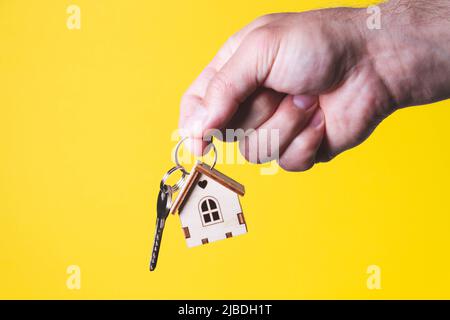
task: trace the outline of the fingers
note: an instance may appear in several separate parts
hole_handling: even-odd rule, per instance
[[[188,136],[191,138],[188,146],[192,152],[198,156],[203,154],[204,149],[207,144],[202,138],[205,130],[213,128],[222,128],[218,126],[214,126],[214,123],[221,123],[214,120],[214,113],[213,111],[212,122],[207,126],[207,121],[209,117],[209,104],[206,100],[207,91],[214,91],[220,87],[219,81],[226,78],[217,75],[238,49],[245,38],[256,29],[260,28],[274,20],[279,19],[279,15],[265,15],[253,21],[230,38],[222,47],[214,58],[191,85],[181,99],[179,125],[181,136]],[[209,100],[221,99],[214,94],[209,94]],[[228,72],[234,67],[228,67]],[[231,117],[233,112],[229,112]],[[213,107],[213,110],[218,109]]]
[[[276,33],[266,28],[261,28],[252,31],[244,40],[236,51],[227,62],[215,75],[209,82],[204,99],[204,103],[208,111],[208,116],[204,121],[205,129],[216,128],[222,128],[233,116],[237,110],[239,105],[244,101],[262,84],[269,73],[277,55],[279,40]]]
[[[179,125],[180,128],[185,128],[186,134],[193,136],[197,135],[191,132],[189,124],[193,125],[191,120],[195,119],[199,119],[202,117],[206,107],[204,100],[210,82],[235,53],[243,41],[252,31],[265,25],[279,18],[277,15],[265,15],[255,20],[243,28],[238,32],[229,38],[226,42],[220,49],[214,58],[194,81],[186,91],[181,100],[181,105]],[[199,115],[195,115],[198,111]]]
[[[263,88],[256,91],[245,101],[239,106],[239,108],[230,121],[225,128],[246,130],[251,129],[255,129],[259,127],[273,115],[283,99],[287,95],[272,90]]]
[[[283,100],[278,108],[273,115],[253,132],[247,135],[240,143],[240,148],[241,152],[248,161],[256,163],[266,162],[278,157],[278,155],[283,153],[292,140],[308,123],[318,104],[318,98],[315,96],[286,96]]]
[[[201,123],[203,131],[213,128],[221,128],[230,120],[240,104],[254,92],[268,74],[275,58],[278,46],[278,38],[275,32],[271,32],[269,28],[257,28],[248,33],[237,48],[234,53],[229,49],[223,49],[231,51],[229,59],[226,54],[219,54],[227,57],[218,58],[213,61],[194,83],[182,99],[180,122],[180,127],[185,128],[190,137],[201,138],[203,132],[197,130],[195,123]],[[228,59],[221,68],[215,69]]]
[[[292,141],[278,160],[279,165],[284,169],[288,171],[304,171],[310,169],[314,164],[316,160],[316,156],[324,136],[325,128],[325,120],[324,115],[321,109],[317,108],[316,112],[308,124]]]

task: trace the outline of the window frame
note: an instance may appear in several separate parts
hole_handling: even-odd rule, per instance
[[[199,202],[198,208],[199,210],[201,222],[204,227],[224,222],[223,215],[220,206],[219,201],[215,198],[211,196],[207,196],[202,198]],[[215,209],[211,209],[209,202],[207,201],[211,200],[216,204],[217,208]],[[210,222],[206,222],[204,218],[205,213],[210,215],[211,220]],[[219,216],[219,220],[213,220],[213,212],[217,212]],[[208,210],[204,211],[203,212],[202,205],[205,201],[206,202]]]

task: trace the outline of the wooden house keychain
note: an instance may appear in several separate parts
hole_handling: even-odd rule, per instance
[[[244,186],[220,172],[214,168],[217,161],[217,152],[215,146],[211,143],[214,154],[214,160],[211,166],[199,161],[194,166],[189,173],[180,163],[178,157],[178,149],[187,138],[183,138],[178,143],[175,149],[175,166],[166,173],[161,181],[157,204],[157,219],[155,236],[150,267],[151,271],[155,269],[164,226],[169,213],[174,214],[178,212],[187,246],[191,247],[208,243],[219,240],[237,236],[247,232],[247,228],[239,199],[245,192]],[[181,171],[181,177],[175,185],[172,186],[165,184],[170,175],[177,171]],[[173,194],[179,190],[179,195],[172,201]]]

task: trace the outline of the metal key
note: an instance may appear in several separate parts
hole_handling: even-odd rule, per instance
[[[163,231],[165,224],[167,218],[172,204],[172,188],[167,185],[163,185],[158,195],[157,206],[157,210],[156,229],[153,247],[151,259],[150,264],[150,271],[153,271],[156,267],[159,251],[161,244],[162,237]]]

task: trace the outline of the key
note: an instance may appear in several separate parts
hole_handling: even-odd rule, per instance
[[[150,264],[150,271],[155,270],[160,249],[163,231],[165,224],[165,222],[168,216],[172,202],[172,187],[165,185],[163,187],[159,192],[157,202],[157,210],[156,229],[153,247],[151,259]]]

